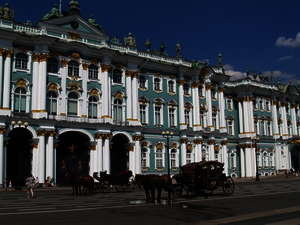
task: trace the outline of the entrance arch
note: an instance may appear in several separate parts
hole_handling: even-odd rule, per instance
[[[296,171],[300,171],[300,144],[298,144],[294,145],[291,149],[291,159],[292,169],[293,167]]]
[[[11,182],[13,187],[19,187],[25,185],[25,179],[31,175],[32,170],[33,142],[33,138],[32,134],[28,129],[24,128],[15,128],[10,132],[8,136],[9,138],[7,146],[7,171],[6,176]]]
[[[59,135],[58,141],[58,145],[56,149],[56,182],[58,185],[67,184],[68,180],[66,179],[66,175],[69,170],[74,170],[78,171],[82,175],[89,175],[90,151],[90,138],[85,134],[81,132],[75,131],[68,131]]]
[[[114,136],[113,137],[111,141],[111,148],[110,155],[111,153],[110,162],[111,174],[115,174],[129,169],[129,153],[128,149],[129,145],[129,140],[127,136],[123,134],[119,133]]]

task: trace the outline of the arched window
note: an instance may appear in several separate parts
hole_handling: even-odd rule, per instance
[[[156,168],[159,169],[163,168],[163,150],[161,149],[157,149],[155,153],[155,156]]]
[[[16,55],[15,62],[15,67],[16,69],[27,70],[28,59],[28,55],[27,55],[24,53],[19,53]]]
[[[157,91],[161,91],[161,83],[160,85],[161,81],[159,78],[155,78],[154,81],[154,90]]]
[[[120,84],[122,84],[122,71],[121,71],[117,69],[113,71],[113,83]]]
[[[142,169],[144,169],[148,168],[148,150],[147,148],[143,148],[142,151],[142,158],[141,161],[142,159],[141,164]]]
[[[89,97],[88,110],[88,117],[91,118],[97,118],[97,114],[98,98],[95,96],[91,96]]]
[[[175,111],[176,113],[175,107],[171,106],[170,108],[169,106],[169,113],[168,111],[169,115],[169,126],[171,127],[175,127],[176,123],[175,122]]]
[[[73,116],[77,116],[78,114],[78,94],[74,92],[70,92],[72,93],[69,93],[68,98],[68,115]]]
[[[14,111],[17,112],[26,112],[26,89],[24,88],[19,87],[15,89],[14,96]]]
[[[79,63],[75,61],[70,61],[68,64],[68,76],[73,77],[79,77]]]
[[[140,103],[140,120],[141,124],[147,124],[147,104],[145,103]]]
[[[49,73],[53,73],[57,74],[59,69],[59,64],[57,58],[53,57],[52,57],[48,59],[47,64],[47,72]]]
[[[188,150],[187,148],[186,153],[186,164],[192,163],[192,157],[193,159],[192,154],[192,150]]]
[[[123,101],[120,99],[116,99],[114,100],[113,109],[113,116],[114,122],[118,123],[123,121]]]
[[[98,78],[98,70],[99,70],[98,66],[92,64],[92,65],[89,66],[88,71],[88,78],[92,80],[97,80]]]
[[[146,83],[146,78],[143,76],[142,75],[139,79],[139,87],[142,89],[146,89],[147,88]]]
[[[47,95],[48,99],[47,104],[47,109],[49,114],[52,115],[57,115],[57,92],[53,91],[49,91]]]
[[[171,168],[176,168],[177,166],[177,150],[175,149],[171,149],[170,159],[171,163]]]
[[[162,105],[158,104],[156,104],[154,105],[155,115],[155,124],[153,125],[160,126],[162,124],[161,117]]]
[[[184,95],[189,95],[190,93],[190,89],[189,84],[186,83],[183,85]]]
[[[168,92],[171,93],[175,93],[175,88],[174,81],[170,80],[169,82],[168,80]]]

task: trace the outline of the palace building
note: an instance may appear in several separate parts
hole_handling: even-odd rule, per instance
[[[0,187],[9,178],[14,185],[22,185],[23,179],[32,173],[42,184],[48,176],[53,178],[57,184],[63,184],[67,159],[75,157],[79,168],[91,175],[95,172],[106,171],[113,174],[130,168],[135,174],[146,173],[167,173],[169,167],[171,173],[177,173],[182,165],[203,160],[217,160],[224,163],[224,168],[227,175],[237,177],[253,177],[258,173],[264,176],[271,175],[292,168],[299,169],[300,165],[299,143],[300,139],[300,90],[296,85],[277,84],[256,74],[249,74],[246,78],[234,81],[225,73],[220,54],[216,65],[210,65],[204,61],[192,61],[183,58],[180,44],[176,44],[176,56],[168,56],[163,43],[158,50],[151,49],[151,43],[148,39],[143,50],[137,49],[135,38],[130,32],[123,40],[110,37],[93,18],[86,19],[80,16],[79,1],[71,0],[67,11],[61,12],[56,6],[36,24],[16,22],[13,17],[13,9],[6,5],[0,8],[0,165]],[[169,131],[174,134],[166,138],[161,132]]]

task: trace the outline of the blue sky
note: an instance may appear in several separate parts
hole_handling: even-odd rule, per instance
[[[274,75],[287,80],[300,79],[300,35],[296,38],[300,28],[299,12],[300,2],[295,0],[280,1],[260,0],[230,0],[224,1],[220,0],[182,1],[164,1],[160,0],[142,1],[133,0],[127,1],[112,1],[80,0],[82,17],[88,17],[92,14],[108,35],[122,38],[130,32],[134,34],[137,40],[138,48],[144,49],[143,43],[148,37],[152,42],[153,48],[158,48],[160,43],[165,42],[169,56],[175,54],[175,43],[181,42],[184,57],[189,59],[208,60],[211,64],[215,64],[217,54],[221,52],[227,69],[240,76],[244,71],[264,72],[268,74],[272,70]],[[15,10],[17,22],[29,20],[36,22],[51,9],[54,3],[58,4],[59,0],[28,0],[24,1],[16,0],[7,0]],[[63,0],[63,8],[67,8],[68,0]]]

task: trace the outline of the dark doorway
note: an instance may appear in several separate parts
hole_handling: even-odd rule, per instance
[[[31,132],[25,128],[15,128],[8,135],[9,139],[7,145],[7,179],[11,181],[13,187],[20,187],[25,185],[25,179],[30,176],[32,169],[32,147],[33,141]]]
[[[78,172],[81,175],[89,175],[90,149],[90,140],[88,136],[82,133],[73,131],[69,131],[64,133],[59,136],[58,145],[56,149],[56,183],[59,185],[64,185],[69,184],[68,173],[70,173],[70,170]]]
[[[129,141],[127,137],[125,135],[121,134],[116,134],[112,139],[111,144],[112,142],[111,148],[111,152],[110,150],[111,156],[111,174],[116,174],[129,169],[129,153],[128,149],[129,145]]]
[[[299,171],[300,169],[300,144],[298,144],[294,145],[291,149],[291,158],[292,168],[293,168],[297,171]]]

